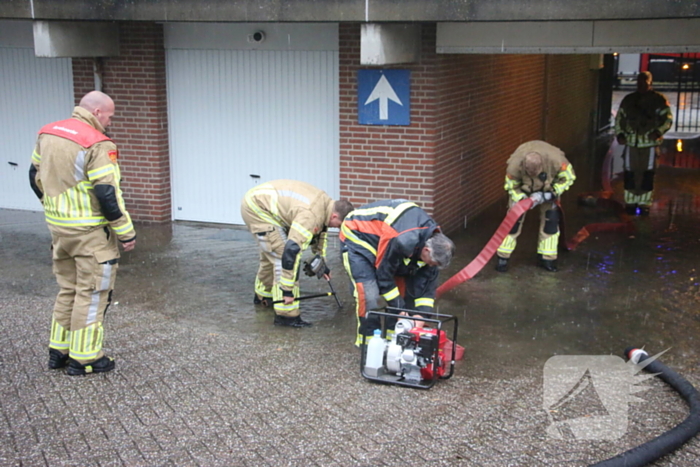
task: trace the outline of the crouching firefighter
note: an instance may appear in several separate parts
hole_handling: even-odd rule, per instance
[[[104,133],[114,112],[114,103],[110,97],[98,91],[92,91],[84,96],[69,119],[46,125],[40,131],[32,158],[29,176],[31,186],[43,205],[46,220],[52,239],[53,270],[60,288],[54,305],[49,348],[49,369],[66,368],[68,375],[81,375],[109,371],[115,368],[114,360],[103,353],[103,319],[110,303],[118,266],[120,243],[126,252],[135,248],[136,234],[122,197],[117,147]]]
[[[433,310],[439,270],[449,266],[454,250],[454,243],[441,232],[437,223],[415,204],[404,199],[379,201],[364,206],[350,213],[342,224],[340,235],[342,246],[343,263],[352,283],[358,322],[355,346],[363,345],[381,325],[378,315],[367,316],[367,311],[381,309],[380,297],[392,308],[408,308],[417,312]],[[387,328],[392,330],[395,323],[386,322]]]
[[[274,325],[304,327],[312,325],[300,317],[299,302],[294,300],[299,296],[299,281],[300,261],[304,250],[311,246],[312,252],[318,256],[313,263],[330,279],[330,270],[325,264],[328,227],[339,227],[345,217],[353,208],[352,204],[344,200],[335,201],[323,191],[307,183],[290,180],[277,180],[258,185],[247,192],[241,204],[242,217],[252,235],[256,240],[260,249],[260,262],[255,281],[254,303],[268,306],[273,303],[275,312]]]
[[[528,197],[533,200],[532,209],[539,205],[540,213],[540,222],[537,254],[539,266],[550,272],[556,272],[558,251],[560,211],[558,204],[560,196],[570,188],[576,178],[572,166],[566,158],[561,150],[543,141],[532,141],[520,145],[508,160],[504,188],[509,196],[509,207]],[[525,214],[523,214],[503,241],[497,251],[497,259],[496,271],[507,272],[509,259],[517,244],[517,239],[521,232]]]

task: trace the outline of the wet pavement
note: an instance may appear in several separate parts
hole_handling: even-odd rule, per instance
[[[105,348],[118,362],[115,372],[76,378],[46,367],[49,318],[57,287],[51,273],[50,238],[41,213],[0,210],[0,398],[0,465],[44,466],[262,466],[376,466],[437,465],[490,466],[584,466],[600,461],[649,440],[683,421],[688,409],[678,395],[656,378],[642,383],[648,390],[635,394],[644,402],[630,403],[623,433],[618,439],[554,439],[547,435],[553,411],[543,408],[544,368],[550,356],[619,356],[627,346],[644,346],[652,354],[668,349],[661,360],[700,388],[700,210],[700,171],[665,167],[657,178],[659,198],[648,217],[635,218],[635,234],[609,232],[590,236],[573,251],[560,253],[558,274],[535,267],[537,217],[529,215],[507,274],[496,273],[493,260],[476,277],[445,294],[437,303],[440,312],[457,315],[466,358],[456,364],[455,375],[426,391],[369,382],[359,375],[359,352],[354,347],[354,305],[338,255],[338,238],[331,240],[329,259],[342,310],[331,297],[302,301],[302,315],[316,325],[308,329],[274,328],[272,311],[252,305],[252,287],[258,256],[253,238],[240,227],[195,224],[139,225],[137,250],[123,255],[113,301],[106,318]],[[454,236],[459,254],[441,278],[445,280],[477,256],[504,216],[505,200],[469,222],[465,231]],[[594,176],[577,169],[579,179],[565,199],[567,237],[589,222],[616,222],[614,215],[599,208],[577,206],[575,194],[593,189]],[[700,443],[697,438],[654,466],[697,466]],[[302,276],[304,293],[329,292],[328,283]],[[575,417],[588,417],[585,402]]]

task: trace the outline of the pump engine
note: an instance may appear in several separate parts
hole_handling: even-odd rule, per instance
[[[444,347],[447,341],[445,332],[430,328],[424,328],[412,327],[410,320],[402,319],[397,323],[392,341],[387,347],[386,362],[387,371],[395,374],[408,381],[432,380],[436,370],[438,378],[444,375],[445,368]]]
[[[445,351],[448,345],[455,342],[457,331],[456,317],[431,313],[429,317],[423,315],[420,319],[408,316],[399,318],[393,330],[388,330],[386,334],[391,337],[389,342],[382,337],[378,329],[362,353],[362,373],[365,378],[380,382],[391,383],[420,388],[429,388],[439,379],[446,379],[452,376],[454,368],[454,350],[446,356]],[[449,321],[454,323],[452,343],[448,338],[442,326]],[[388,318],[396,319],[396,314],[369,311],[373,313]]]

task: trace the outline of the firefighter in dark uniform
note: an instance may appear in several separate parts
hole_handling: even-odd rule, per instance
[[[672,127],[672,113],[668,102],[664,95],[652,90],[652,76],[650,72],[640,72],[637,78],[637,91],[625,96],[616,115],[615,128],[618,143],[625,146],[623,155],[624,177],[624,199],[626,211],[630,214],[636,214],[638,206],[642,214],[648,214],[653,200],[653,187],[658,147],[663,143],[663,135]]]
[[[523,199],[530,197],[533,201],[531,209],[540,206],[540,220],[538,250],[538,265],[550,272],[557,272],[557,249],[559,237],[559,208],[556,200],[570,188],[576,178],[572,166],[561,150],[543,141],[530,141],[519,146],[508,160],[504,188],[509,196],[509,208]],[[503,241],[497,250],[498,261],[495,269],[500,272],[506,272],[508,268],[508,261],[517,244],[517,238],[521,232],[525,214],[523,214]]]
[[[359,346],[365,343],[364,337],[372,336],[374,329],[379,329],[380,321],[378,316],[366,317],[367,311],[380,309],[379,297],[383,298],[389,307],[406,308],[420,312],[433,310],[439,270],[449,266],[454,250],[454,243],[440,231],[438,224],[422,209],[406,199],[380,201],[366,205],[351,212],[341,226],[340,239],[342,243],[343,262],[353,284],[358,322],[358,331],[355,345]]]
[[[92,91],[84,96],[73,112],[71,118],[46,125],[40,131],[33,155],[29,175],[31,187],[42,202],[48,227],[52,237],[53,270],[60,288],[54,306],[49,347],[49,369],[66,368],[69,376],[111,371],[115,366],[114,360],[104,355],[102,348],[104,332],[103,325],[104,315],[110,303],[120,256],[118,245],[122,245],[124,251],[132,251],[136,242],[136,234],[122,197],[117,147],[104,133],[114,113],[114,103],[110,97],[98,91]]]

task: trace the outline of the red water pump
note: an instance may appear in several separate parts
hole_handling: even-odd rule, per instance
[[[375,334],[363,348],[361,355],[361,373],[366,378],[374,381],[428,389],[433,386],[438,379],[446,379],[452,376],[454,370],[457,328],[457,321],[455,317],[436,313],[422,313],[420,318],[413,318],[409,316],[396,316],[401,312],[413,312],[409,310],[387,308],[389,312],[369,311],[368,317],[373,314],[382,317],[382,329],[375,330]],[[453,332],[452,341],[448,340],[445,325],[451,325]],[[395,323],[393,329],[386,330],[386,322]]]

